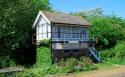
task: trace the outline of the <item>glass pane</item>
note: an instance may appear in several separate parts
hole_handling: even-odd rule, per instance
[[[83,36],[83,38],[87,38],[87,30],[82,30]]]
[[[52,37],[54,38],[58,38],[58,27],[57,26],[53,26],[52,29]]]
[[[79,38],[79,28],[75,27],[73,27],[72,30],[72,38]]]

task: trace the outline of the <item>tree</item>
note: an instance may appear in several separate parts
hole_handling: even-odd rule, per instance
[[[13,0],[15,1],[7,0],[0,0],[0,11],[1,9],[0,14],[0,53],[1,53],[0,55],[4,55],[3,56],[10,54],[10,53],[18,48],[26,48],[30,46],[31,44],[32,25],[39,10],[44,10],[51,11],[51,8],[48,0]]]
[[[125,32],[125,19],[122,18],[114,15],[109,15],[111,16],[104,15],[102,9],[98,8],[94,10],[84,11],[83,11],[72,13],[70,14],[81,16],[84,18],[86,18],[91,24],[90,31],[89,29],[90,37],[91,39],[94,35],[94,38],[98,39],[97,47],[100,48],[110,48],[115,46],[117,42],[117,41],[121,40],[120,41],[125,39],[125,34],[124,36]]]
[[[74,15],[81,16],[84,18],[89,19],[93,17],[98,17],[103,15],[103,12],[101,8],[96,8],[94,9],[86,10],[82,10],[78,12],[71,12],[70,14]]]

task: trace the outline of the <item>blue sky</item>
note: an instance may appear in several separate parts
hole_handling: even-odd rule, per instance
[[[50,2],[54,10],[56,10],[61,11],[66,13],[79,11],[82,10],[87,10],[97,8],[102,8],[104,12],[104,14],[110,15],[111,13],[112,15],[112,11],[115,15],[125,18],[125,0],[50,0]]]

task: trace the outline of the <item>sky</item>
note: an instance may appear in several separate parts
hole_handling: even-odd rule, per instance
[[[123,18],[125,18],[125,0],[50,0],[50,4],[51,4],[54,10],[60,11],[66,13],[73,12],[77,12],[83,10],[88,10],[96,8],[102,8],[103,12],[104,11],[103,13],[107,15],[111,15],[113,13],[115,15],[119,16]]]

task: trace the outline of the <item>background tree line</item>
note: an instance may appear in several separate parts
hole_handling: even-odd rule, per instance
[[[106,49],[114,47],[114,46],[118,43],[116,42],[123,41],[125,40],[125,19],[122,18],[112,14],[113,15],[107,15],[103,14],[103,10],[101,8],[97,8],[92,10],[86,10],[88,11],[84,10],[79,12],[71,13],[72,15],[76,15],[81,16],[86,19],[91,23],[91,26],[89,31],[90,35],[90,38],[93,38],[98,40],[98,42],[96,46],[97,48],[102,49]]]

